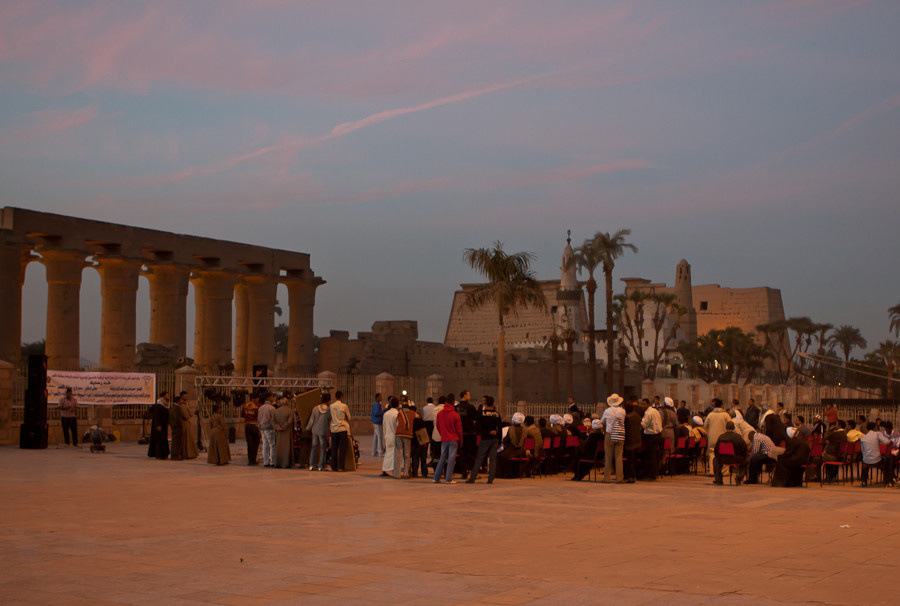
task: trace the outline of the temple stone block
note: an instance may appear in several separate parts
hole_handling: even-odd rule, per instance
[[[0,316],[3,320],[0,324],[0,360],[5,360],[15,365],[19,361],[21,349],[22,290],[28,254],[27,249],[16,246],[2,246],[0,250]]]
[[[77,370],[80,366],[80,291],[83,269],[85,265],[85,256],[83,252],[64,250],[42,250],[48,288],[46,354],[48,358],[48,368],[60,370]]]
[[[251,369],[255,365],[266,365],[270,373],[274,371],[275,358],[274,345],[274,328],[275,306],[277,302],[277,280],[267,276],[247,276],[245,280],[247,287],[247,303],[248,307],[247,330],[247,368]]]
[[[102,309],[101,320],[101,349],[100,364],[110,368],[114,371],[128,371],[133,369],[136,347],[136,296],[141,265],[133,261],[113,258],[100,258],[98,270],[101,278]]]
[[[175,265],[152,265],[146,273],[149,283],[149,290],[151,306],[150,325],[150,342],[175,346],[178,357],[185,357],[187,336],[186,330],[187,322],[186,310],[189,281],[189,270]]]

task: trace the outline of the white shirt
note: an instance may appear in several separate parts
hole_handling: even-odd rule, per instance
[[[643,433],[647,435],[656,435],[662,433],[662,424],[659,412],[654,407],[649,407],[645,412],[641,422],[641,425],[643,429]]]

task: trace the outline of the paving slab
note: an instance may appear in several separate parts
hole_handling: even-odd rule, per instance
[[[900,490],[835,486],[781,489],[762,486],[714,487],[706,476],[677,477],[630,485],[574,482],[563,476],[475,484],[435,485],[428,479],[396,480],[380,477],[380,460],[363,454],[359,471],[339,473],[247,467],[243,442],[233,445],[233,464],[221,467],[207,465],[203,457],[188,462],[147,459],[145,446],[112,443],[102,455],[69,447],[32,451],[0,446],[0,604],[213,604],[255,606],[273,604],[695,604],[738,606],[788,604],[895,604],[900,579]],[[362,452],[371,447],[362,437]]]

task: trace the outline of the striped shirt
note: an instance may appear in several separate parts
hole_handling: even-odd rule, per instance
[[[625,411],[619,406],[614,407],[610,406],[605,410],[600,420],[604,427],[605,432],[610,436],[611,441],[616,442],[624,442],[625,438],[625,431],[624,427]]]
[[[774,447],[774,444],[770,438],[761,432],[756,432],[752,443],[750,457],[758,455],[771,456],[771,453]]]

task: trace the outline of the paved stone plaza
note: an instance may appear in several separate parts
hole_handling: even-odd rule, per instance
[[[0,588],[1,604],[390,604],[706,604],[729,605],[798,603],[895,604],[900,586],[900,491],[881,488],[836,487],[778,490],[763,486],[713,487],[707,478],[680,478],[625,486],[570,482],[567,477],[498,481],[493,485],[433,485],[430,480],[402,481],[378,477],[381,469],[365,454],[359,472],[341,474],[246,467],[243,442],[231,446],[236,459],[227,467],[206,466],[205,458],[184,462],[147,460],[144,446],[112,444],[104,455],[64,446],[36,452],[0,447]]]

